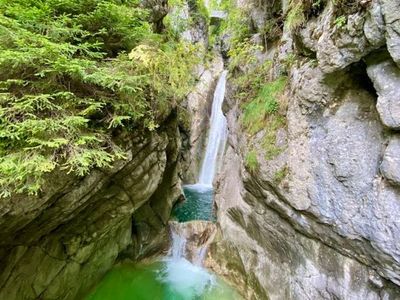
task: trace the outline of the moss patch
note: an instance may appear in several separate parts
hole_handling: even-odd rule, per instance
[[[284,178],[288,175],[289,171],[288,167],[286,166],[284,166],[284,167],[277,171],[274,175],[273,181],[276,185],[277,184],[281,183]]]

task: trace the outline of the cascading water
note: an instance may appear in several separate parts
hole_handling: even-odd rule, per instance
[[[169,282],[171,286],[176,286],[190,299],[199,297],[215,287],[215,276],[206,271],[202,266],[206,255],[209,241],[212,240],[215,233],[215,225],[209,221],[213,221],[212,209],[213,203],[213,190],[212,185],[218,165],[218,158],[221,158],[225,145],[227,134],[227,122],[223,114],[222,109],[225,93],[227,71],[223,71],[218,81],[213,99],[208,140],[204,159],[202,165],[198,183],[184,187],[186,201],[175,209],[175,214],[180,222],[185,222],[195,220],[205,220],[201,223],[196,223],[190,222],[193,227],[198,226],[198,230],[202,232],[201,236],[206,237],[203,241],[197,241],[196,246],[187,247],[189,235],[193,235],[195,229],[185,223],[175,223],[170,226],[171,232],[172,246],[170,252],[170,256],[167,260],[167,268],[163,278]],[[188,254],[187,248],[191,249],[191,255]],[[191,295],[188,291],[192,291]]]
[[[218,164],[218,158],[222,156],[227,136],[227,123],[224,115],[222,109],[225,93],[227,74],[226,70],[221,73],[214,93],[210,123],[210,127],[207,145],[204,159],[202,165],[198,183],[193,185],[188,185],[184,187],[186,201],[175,208],[175,214],[180,222],[196,220],[201,220],[212,221],[213,191],[212,184]],[[175,227],[171,227],[171,231],[172,247],[170,251],[172,259],[186,258],[185,253],[186,241],[187,237],[184,230],[177,232]],[[207,251],[207,245],[200,245],[196,250],[192,261],[196,266],[201,266]]]
[[[226,83],[227,71],[223,71],[218,81],[214,95],[212,106],[212,111],[210,123],[210,128],[208,140],[204,159],[202,165],[198,183],[205,185],[212,185],[216,170],[218,161],[217,159],[219,155],[222,152],[225,145],[227,134],[227,122],[222,110],[222,105],[224,100]]]
[[[227,134],[227,127],[226,120],[222,112],[222,104],[224,99],[227,71],[223,71],[220,77],[214,95],[208,141],[206,151],[201,170],[198,183],[184,187],[186,200],[183,205],[175,209],[175,216],[180,215],[179,221],[184,222],[194,220],[205,220],[184,223],[172,222],[170,227],[172,243],[168,256],[161,261],[143,267],[137,265],[133,266],[124,265],[110,272],[86,300],[100,300],[109,299],[118,300],[122,299],[198,300],[228,300],[241,299],[236,292],[215,276],[202,267],[203,262],[207,252],[208,244],[212,241],[217,229],[213,223],[212,207],[213,203],[213,192],[212,185],[218,164],[218,158],[222,156]]]
[[[187,244],[187,233],[183,226],[182,229],[177,222],[172,226],[170,226],[172,243],[169,256],[164,259],[166,264],[164,269],[159,273],[159,280],[167,284],[171,295],[179,295],[186,299],[196,299],[210,291],[215,287],[216,282],[216,278],[200,265],[192,264],[187,258],[186,248]],[[200,259],[197,257],[192,258],[195,260]]]
[[[180,204],[175,207],[174,214],[180,222],[184,222],[192,220],[205,220],[214,221],[213,210],[213,189],[212,185],[219,161],[222,157],[226,142],[227,134],[227,122],[222,110],[222,107],[225,96],[226,83],[227,77],[227,72],[225,69],[221,74],[214,93],[210,123],[210,127],[206,149],[199,176],[199,181],[195,184],[184,186],[186,202]]]

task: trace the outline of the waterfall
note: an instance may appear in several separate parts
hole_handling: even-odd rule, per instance
[[[185,237],[180,235],[179,232],[177,232],[171,228],[171,234],[172,244],[170,252],[171,257],[174,261],[175,260],[186,257],[185,256],[186,246],[186,239]]]
[[[202,165],[199,180],[199,184],[208,185],[212,185],[217,166],[218,156],[223,150],[227,135],[227,122],[222,110],[222,105],[224,100],[226,83],[227,72],[225,69],[222,73],[218,81],[214,94],[212,106],[212,110],[210,124],[210,128],[206,150],[205,156]]]
[[[212,241],[216,233],[216,227],[212,220],[212,203],[213,199],[212,186],[218,163],[218,159],[222,156],[227,135],[227,123],[222,111],[223,100],[224,102],[227,71],[223,71],[218,81],[213,99],[209,133],[205,156],[202,165],[198,183],[186,187],[187,191],[191,191],[193,201],[188,201],[189,196],[183,204],[181,213],[186,216],[184,221],[193,221],[182,223],[171,221],[170,225],[172,245],[169,252],[169,256],[165,259],[166,267],[160,275],[160,280],[167,283],[173,293],[181,295],[185,295],[185,299],[198,299],[208,290],[212,289],[216,285],[215,277],[202,267],[207,251],[209,245]],[[197,222],[191,220],[207,220]]]

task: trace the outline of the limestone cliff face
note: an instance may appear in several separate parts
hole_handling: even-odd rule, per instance
[[[83,179],[74,178],[63,173],[53,174],[49,180],[49,185],[40,197],[25,198],[16,197],[0,201],[0,299],[16,300],[33,299],[74,299],[80,296],[112,266],[121,252],[133,259],[142,257],[162,248],[164,228],[167,223],[173,203],[180,194],[179,169],[179,155],[181,151],[181,136],[174,116],[164,124],[162,131],[134,138],[126,137],[128,158],[114,166],[112,170],[96,170]]]
[[[251,137],[242,131],[239,120],[242,113],[239,104],[228,98],[227,112],[230,134],[224,168],[220,177],[216,201],[219,227],[223,238],[212,247],[209,263],[220,273],[248,287],[245,293],[247,299],[400,299],[400,216],[399,163],[400,153],[398,132],[400,119],[399,18],[400,1],[364,1],[348,18],[343,26],[336,26],[331,0],[317,16],[310,18],[304,26],[295,32],[284,29],[279,45],[266,50],[277,62],[293,52],[301,58],[290,68],[287,98],[286,127],[276,131],[276,142],[283,151],[273,159],[267,160],[257,147],[259,166],[256,170],[246,169],[244,159],[250,139],[254,145],[264,132]],[[253,23],[263,21],[259,10]],[[284,170],[282,177],[278,180],[276,175]]]

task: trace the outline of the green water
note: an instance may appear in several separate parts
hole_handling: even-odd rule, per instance
[[[172,215],[180,222],[185,222],[193,220],[198,220],[215,221],[215,217],[213,209],[213,199],[214,195],[212,186],[196,184],[194,185],[187,185],[183,187],[185,197],[185,201],[177,204],[174,208]]]
[[[221,280],[201,267],[195,266],[185,259],[173,260],[172,259],[145,265],[135,265],[127,264],[116,267],[106,274],[102,281],[97,285],[84,300],[237,300],[241,299],[236,292]]]

